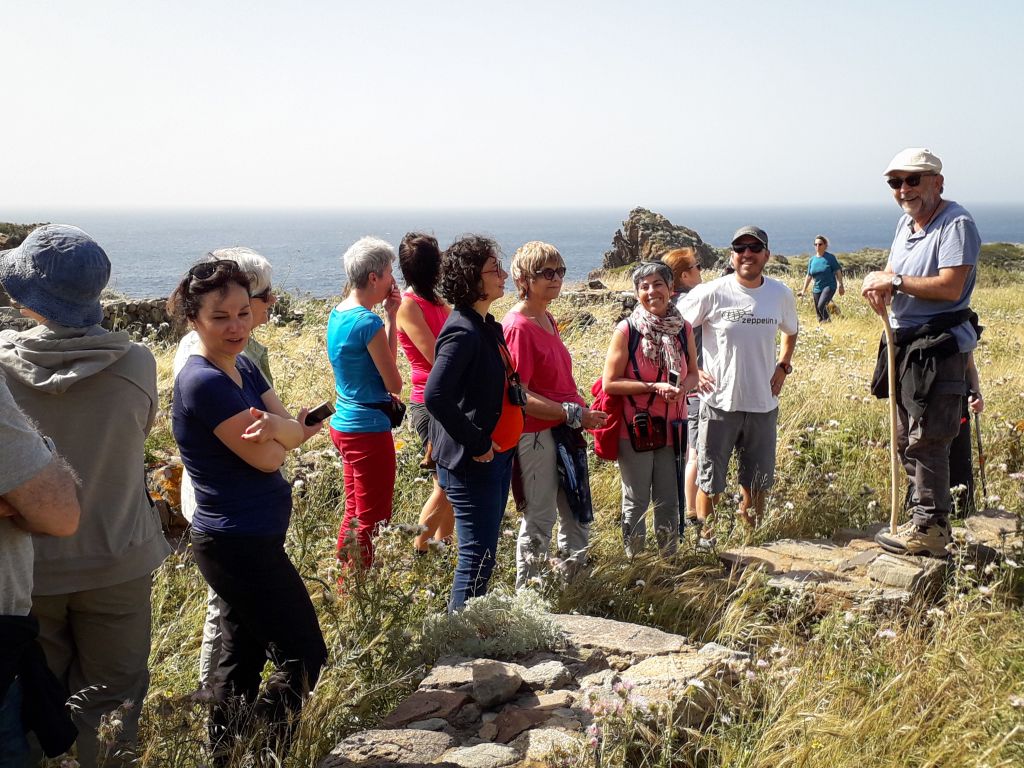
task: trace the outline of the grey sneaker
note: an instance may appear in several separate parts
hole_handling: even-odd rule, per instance
[[[895,554],[928,556],[932,557],[943,558],[947,556],[947,547],[953,541],[948,523],[921,526],[911,523],[900,527],[894,535],[885,530],[876,534],[875,541],[885,550]]]

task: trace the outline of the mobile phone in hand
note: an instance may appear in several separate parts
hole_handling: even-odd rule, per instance
[[[330,417],[335,411],[334,405],[329,401],[325,401],[314,409],[308,412],[305,418],[305,422],[306,426],[312,426]]]
[[[668,372],[668,382],[671,386],[678,387],[680,379],[680,375],[678,371],[670,369]]]

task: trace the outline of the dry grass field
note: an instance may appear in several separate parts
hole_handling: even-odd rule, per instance
[[[748,651],[753,660],[738,695],[703,733],[687,732],[641,714],[628,700],[621,714],[602,714],[598,734],[602,766],[786,766],[867,768],[877,766],[1024,766],[1024,622],[1020,610],[1023,560],[1011,558],[988,569],[960,561],[936,605],[887,616],[841,611],[820,615],[803,602],[774,596],[756,576],[730,583],[713,555],[695,550],[691,534],[677,555],[666,561],[652,553],[627,562],[619,534],[619,483],[615,466],[593,459],[592,482],[597,517],[592,571],[572,584],[546,578],[538,596],[513,596],[515,510],[507,514],[490,605],[465,621],[463,637],[442,618],[454,560],[452,549],[414,559],[409,532],[430,487],[417,468],[419,443],[408,424],[396,432],[399,460],[394,525],[380,537],[377,567],[357,578],[343,598],[336,593],[334,544],[342,507],[340,460],[325,433],[289,459],[296,500],[288,547],[313,596],[330,651],[329,664],[308,707],[288,766],[313,766],[341,737],[374,724],[413,687],[439,653],[462,641],[471,651],[481,638],[497,638],[506,653],[547,642],[533,616],[545,606],[641,623]],[[868,396],[867,386],[882,325],[859,296],[854,278],[839,317],[826,327],[817,325],[809,301],[800,304],[802,330],[780,407],[779,474],[764,524],[752,535],[756,542],[786,536],[816,536],[888,517],[887,405]],[[203,707],[193,699],[206,588],[187,550],[171,556],[155,577],[151,690],[144,706],[144,737],[138,758],[142,765],[203,766]],[[1024,513],[1024,326],[1019,319],[1024,280],[994,268],[983,272],[974,304],[987,328],[977,355],[987,407],[983,420],[989,495],[985,503]],[[308,302],[303,323],[261,329],[257,336],[270,347],[277,392],[290,406],[313,405],[333,395],[333,383],[323,344],[328,302]],[[554,305],[583,392],[599,377],[617,306],[577,306],[561,300]],[[149,442],[152,458],[176,454],[167,418],[162,416]],[[161,396],[169,404],[173,348],[157,348]],[[729,500],[719,516],[721,547],[747,536],[731,519]],[[565,766],[595,765],[594,750],[552,759]],[[495,307],[499,319],[512,302],[508,297]],[[240,749],[237,765],[250,760]]]

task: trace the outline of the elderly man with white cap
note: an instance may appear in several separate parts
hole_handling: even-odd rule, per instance
[[[981,240],[972,216],[958,203],[941,199],[944,186],[941,160],[926,148],[907,148],[896,155],[885,170],[886,181],[904,214],[898,224],[885,270],[868,273],[861,292],[878,314],[888,313],[894,330],[897,361],[897,410],[896,439],[902,461],[914,488],[910,520],[894,534],[884,531],[875,539],[888,552],[944,557],[951,539],[948,519],[952,509],[949,476],[949,446],[958,433],[969,353],[976,347],[980,328],[970,307]],[[880,351],[873,389],[877,396],[887,396],[884,349]]]

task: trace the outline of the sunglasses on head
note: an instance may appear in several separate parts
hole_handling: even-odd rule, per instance
[[[237,262],[233,260],[221,259],[217,260],[200,262],[189,269],[188,274],[190,278],[195,278],[201,280],[207,279],[214,275],[222,267],[235,271],[239,269]]]
[[[557,268],[544,268],[533,273],[535,277],[542,277],[546,280],[550,281],[554,280],[556,276],[563,279],[567,271],[564,266]]]
[[[742,255],[748,250],[755,254],[761,253],[764,249],[763,245],[759,243],[755,243],[751,244],[733,244],[732,249],[737,255]]]
[[[887,178],[886,183],[894,190],[898,190],[905,184],[912,188],[919,186],[924,176],[932,176],[936,174],[927,173],[925,174],[913,174],[903,178],[893,177]]]

